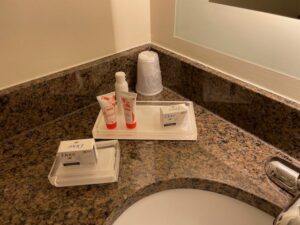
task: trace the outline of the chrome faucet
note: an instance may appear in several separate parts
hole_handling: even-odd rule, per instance
[[[266,172],[268,176],[274,183],[294,196],[297,196],[287,208],[281,212],[278,216],[274,221],[274,225],[300,225],[300,172],[298,168],[291,164],[281,159],[275,158],[269,161],[266,165]]]
[[[279,214],[279,216],[275,219],[274,224],[275,225],[300,225],[300,196],[298,196],[294,202],[285,210]]]

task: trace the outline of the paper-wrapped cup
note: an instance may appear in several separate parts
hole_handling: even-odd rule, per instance
[[[152,96],[160,93],[163,89],[159,60],[158,55],[156,52],[150,51],[144,51],[139,54],[138,59],[137,80],[136,91],[140,94],[146,96]]]

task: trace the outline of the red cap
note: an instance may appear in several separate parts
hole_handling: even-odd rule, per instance
[[[130,129],[134,129],[136,126],[136,122],[132,124],[130,124],[126,123],[127,128]]]
[[[109,129],[113,129],[117,127],[117,122],[116,122],[112,124],[106,124],[107,128]]]

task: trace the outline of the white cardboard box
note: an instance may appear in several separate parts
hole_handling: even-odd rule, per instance
[[[94,139],[80,139],[78,140],[62,141],[59,146],[59,148],[57,154],[61,161],[64,166],[70,166],[89,165],[93,165],[97,163],[97,154],[95,148],[95,143]]]

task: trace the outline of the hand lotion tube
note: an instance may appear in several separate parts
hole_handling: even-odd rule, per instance
[[[105,122],[108,129],[113,129],[117,127],[117,117],[116,104],[115,99],[116,101],[115,92],[110,92],[112,93],[104,94],[106,95],[97,96],[97,99],[101,107]]]
[[[136,93],[124,92],[119,92],[122,103],[126,124],[127,128],[130,129],[134,129],[136,126],[136,103],[137,95]]]

